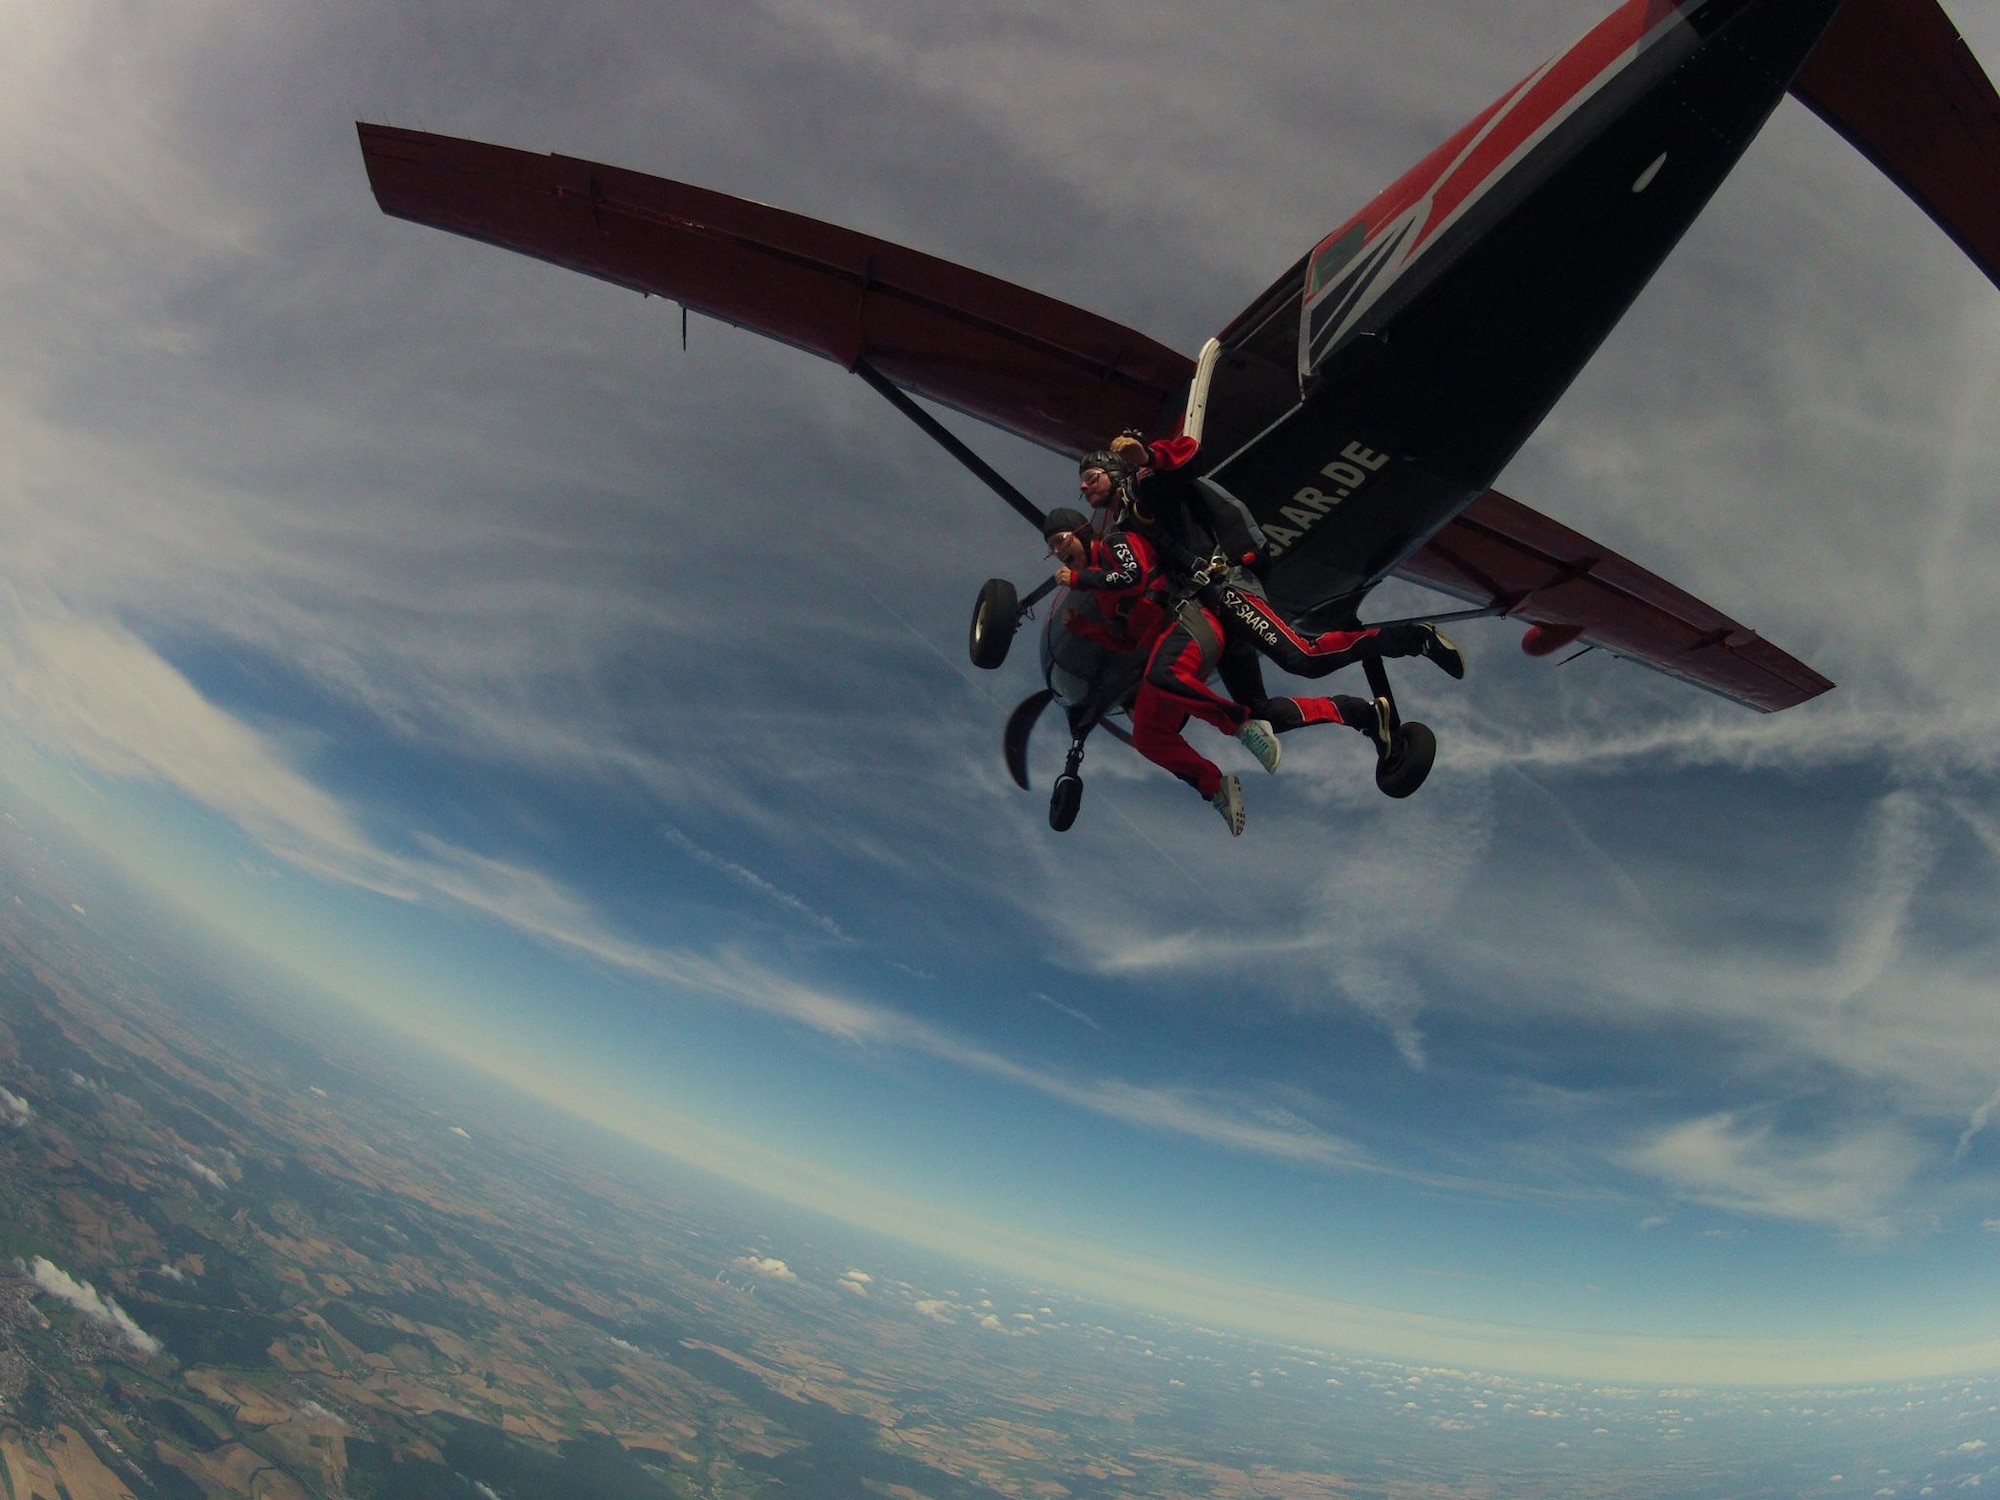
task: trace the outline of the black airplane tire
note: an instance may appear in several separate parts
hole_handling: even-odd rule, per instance
[[[987,581],[981,588],[976,600],[970,627],[968,647],[971,660],[976,667],[987,670],[996,669],[1004,663],[1019,623],[1020,612],[1017,591],[1009,580],[994,578]]]
[[[1400,727],[1391,754],[1378,761],[1375,774],[1378,787],[1384,794],[1397,799],[1407,798],[1416,792],[1428,777],[1436,757],[1436,740],[1432,731],[1421,722],[1408,722]]]
[[[1057,778],[1052,791],[1049,812],[1049,824],[1054,831],[1066,832],[1073,826],[1079,813],[1083,790],[1081,778],[1068,772]]]

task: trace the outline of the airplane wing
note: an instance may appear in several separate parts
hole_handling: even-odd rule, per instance
[[[385,213],[501,246],[649,294],[856,368],[863,360],[897,386],[1074,457],[1127,428],[1162,430],[1177,421],[1195,365],[1188,357],[1110,320],[990,276],[859,233],[712,191],[589,162],[375,125],[357,125],[372,190]]]
[[[1791,92],[1855,146],[1914,199],[1995,283],[2000,285],[2000,97],[1937,0],[1848,0],[1794,81]]]
[[[1396,575],[1484,607],[1500,607],[1505,614],[1545,628],[1542,638],[1559,644],[1575,638],[1767,713],[1794,706],[1830,690],[1835,685],[1782,650],[1673,585],[1563,525],[1498,492],[1489,490],[1396,570]]]

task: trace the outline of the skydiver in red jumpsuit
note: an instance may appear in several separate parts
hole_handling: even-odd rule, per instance
[[[1235,836],[1242,832],[1244,816],[1240,782],[1191,748],[1183,733],[1192,716],[1241,741],[1270,773],[1281,760],[1277,735],[1313,724],[1346,724],[1379,737],[1387,732],[1387,707],[1356,698],[1262,698],[1248,706],[1214,692],[1204,681],[1221,650],[1222,628],[1211,610],[1192,598],[1170,612],[1165,577],[1144,535],[1115,529],[1096,537],[1081,513],[1063,507],[1050,513],[1044,527],[1052,554],[1058,558],[1057,583],[1085,595],[1088,603],[1065,614],[1066,627],[1117,652],[1147,650],[1147,666],[1131,710],[1134,749],[1192,786],[1215,807]]]

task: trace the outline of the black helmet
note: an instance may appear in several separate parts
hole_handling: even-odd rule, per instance
[[[1058,507],[1048,512],[1041,528],[1046,541],[1062,533],[1074,533],[1087,534],[1090,526],[1089,519],[1080,512],[1070,507]]]
[[[1099,450],[1083,456],[1079,461],[1079,475],[1093,468],[1103,469],[1115,485],[1129,476],[1130,468],[1124,459],[1108,450]]]

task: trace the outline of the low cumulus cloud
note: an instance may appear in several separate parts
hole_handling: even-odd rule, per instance
[[[217,1170],[187,1153],[181,1153],[181,1162],[191,1172],[203,1181],[219,1190],[226,1190],[229,1185],[227,1178]]]
[[[746,1255],[733,1261],[732,1265],[738,1269],[757,1277],[785,1283],[800,1284],[800,1279],[784,1260],[767,1256]]]
[[[874,1278],[868,1273],[854,1268],[842,1273],[836,1284],[840,1290],[858,1296],[867,1297]]]
[[[0,1087],[0,1122],[15,1128],[24,1127],[33,1116],[34,1111],[26,1099],[13,1093],[4,1087]]]
[[[45,1258],[36,1257],[31,1266],[32,1279],[45,1292],[69,1304],[89,1320],[120,1336],[139,1353],[150,1356],[160,1353],[163,1347],[160,1341],[146,1332],[110,1297],[101,1295],[89,1284],[75,1279]]]

